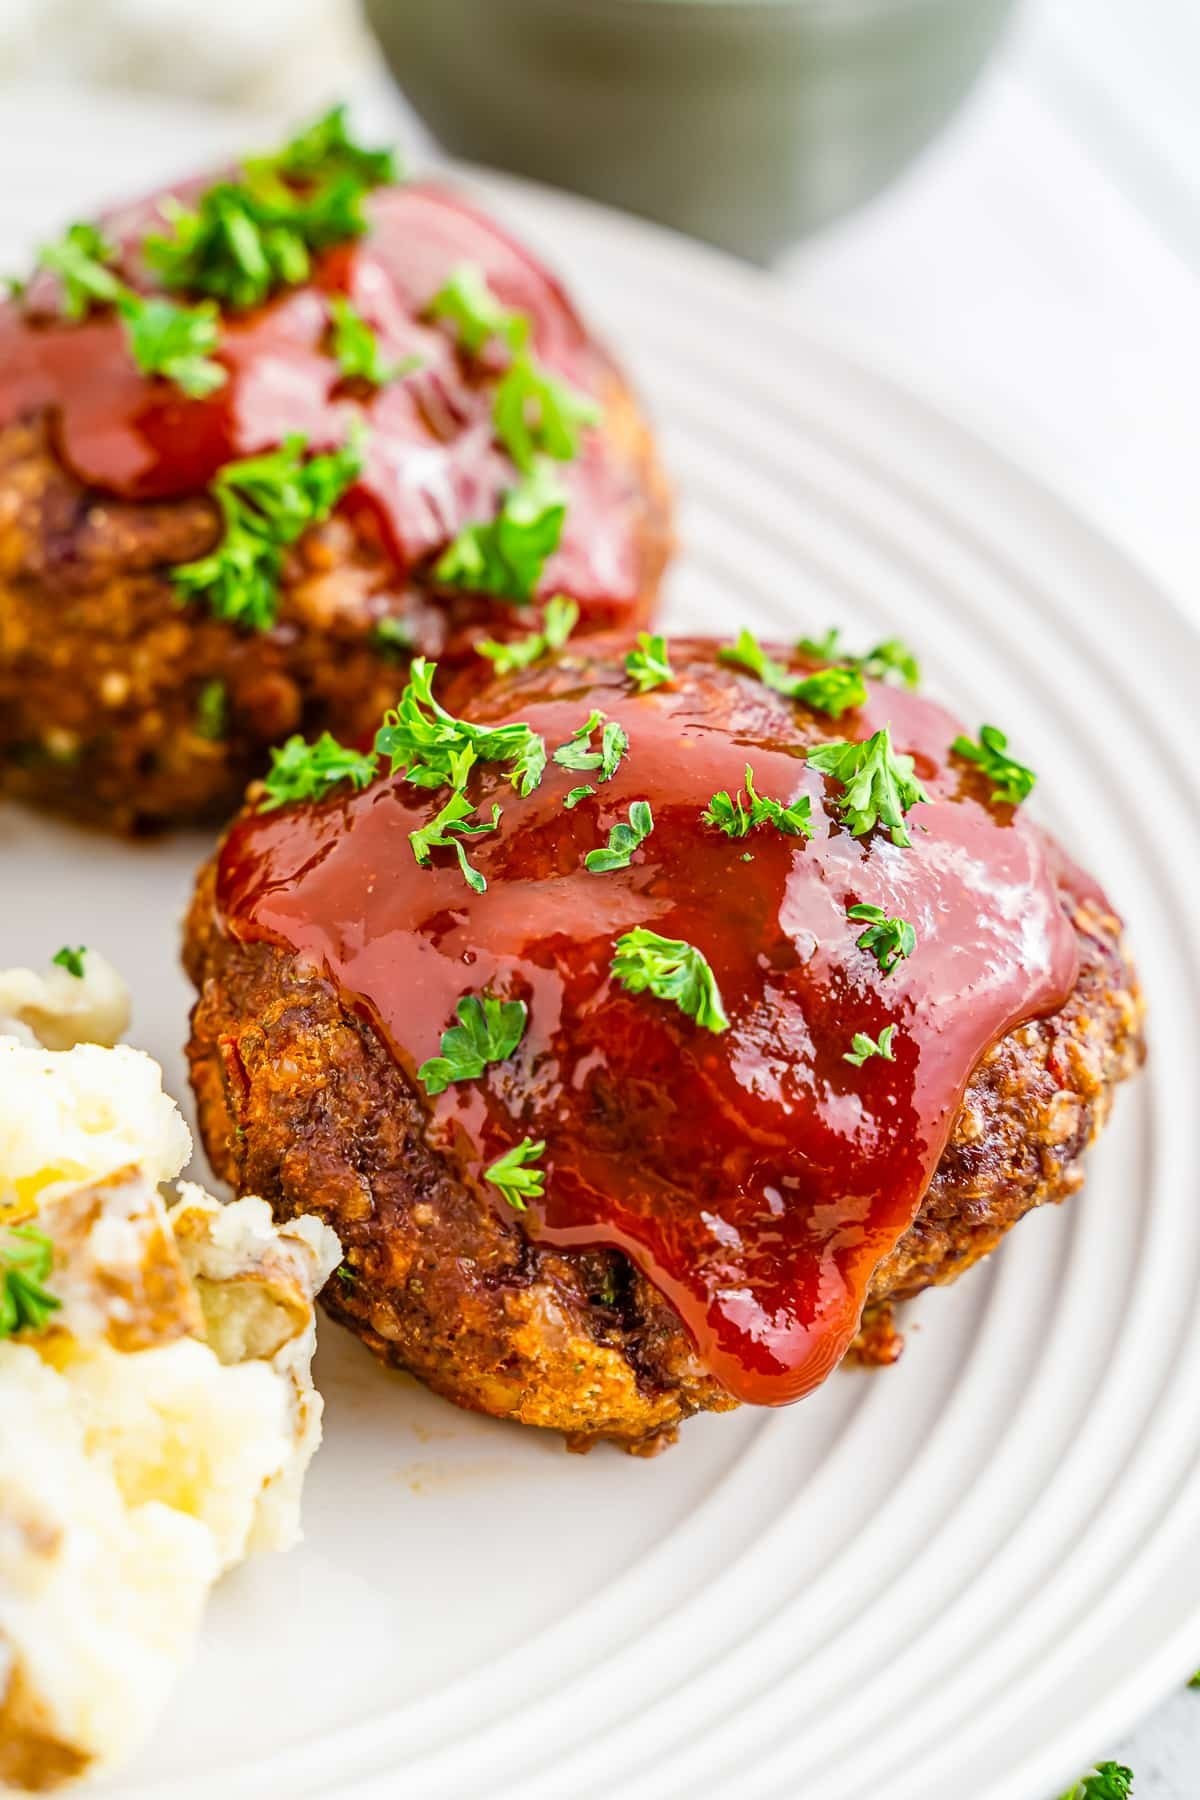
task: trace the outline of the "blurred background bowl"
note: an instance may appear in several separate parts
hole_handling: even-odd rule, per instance
[[[444,147],[452,153],[568,188],[659,220],[760,261],[878,191],[932,138],[971,86],[1000,33],[1013,0],[364,0],[366,14],[402,91]]]

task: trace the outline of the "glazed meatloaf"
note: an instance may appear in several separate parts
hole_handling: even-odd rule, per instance
[[[605,1437],[641,1454],[659,1447],[689,1413],[801,1397],[852,1348],[884,1361],[897,1351],[889,1304],[958,1276],[1030,1209],[1078,1188],[1084,1153],[1142,1052],[1140,999],[1117,919],[1100,891],[1026,817],[1032,776],[990,726],[971,739],[942,708],[878,676],[916,671],[894,652],[825,667],[743,637],[733,645],[652,641],[566,653],[438,708],[424,670],[379,735],[377,757],[338,786],[323,778],[261,790],[201,876],[187,928],[186,961],[198,990],[189,1052],[202,1132],[215,1166],[237,1189],[265,1194],[281,1218],[313,1210],[337,1228],[347,1257],[324,1303],[377,1353],[463,1406],[562,1431],[575,1448]]]
[[[431,184],[398,184],[388,155],[356,146],[337,111],[273,154],[73,228],[45,250],[33,280],[0,310],[0,789],[130,832],[230,815],[272,746],[294,734],[368,735],[401,688],[413,653],[490,673],[477,649],[539,628],[546,599],[562,595],[555,622],[578,633],[645,622],[670,549],[669,500],[649,429],[625,380],[542,265],[467,201]]]

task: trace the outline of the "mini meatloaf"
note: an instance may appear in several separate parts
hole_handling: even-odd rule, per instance
[[[186,962],[198,990],[189,1052],[202,1132],[216,1169],[239,1190],[264,1194],[281,1217],[313,1211],[337,1229],[347,1258],[324,1303],[377,1353],[463,1406],[648,1453],[695,1411],[801,1398],[851,1350],[885,1361],[897,1352],[888,1304],[957,1277],[1027,1212],[1080,1186],[1084,1153],[1143,1051],[1138,987],[1112,907],[1027,815],[1033,776],[990,725],[971,738],[944,709],[885,677],[916,670],[896,648],[825,667],[743,636],[735,643],[594,640],[478,689],[448,688],[440,705],[423,664],[350,782],[315,757],[306,779],[261,788],[201,876],[187,928]]]
[[[23,292],[0,307],[0,789],[127,832],[230,816],[272,747],[294,733],[360,738],[397,697],[414,653],[489,674],[475,644],[521,636],[540,625],[545,600],[561,594],[576,633],[646,622],[671,545],[670,504],[649,428],[625,380],[542,265],[469,202],[433,185],[397,183],[387,154],[360,149],[335,112],[272,155],[72,228],[47,249]]]

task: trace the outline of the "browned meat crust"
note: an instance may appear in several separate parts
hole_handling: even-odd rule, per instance
[[[407,660],[381,653],[372,635],[383,617],[403,621],[415,652],[452,664],[473,663],[475,638],[518,634],[530,625],[522,609],[468,597],[437,595],[415,574],[401,581],[364,520],[336,517],[301,540],[289,557],[278,624],[269,633],[247,633],[212,617],[202,605],[179,606],[168,567],[207,553],[217,538],[217,511],[205,496],[144,504],[106,498],[82,487],[54,454],[50,420],[39,418],[0,429],[0,790],[124,832],[150,831],[174,822],[224,820],[236,809],[248,781],[264,768],[268,746],[298,730],[309,736],[327,728],[345,742],[367,735],[399,694]],[[670,500],[650,431],[630,391],[614,372],[604,401],[604,429],[636,495],[640,576],[637,606],[618,620],[612,611],[591,607],[580,630],[646,623],[671,549]]]
[[[562,1430],[574,1448],[607,1437],[640,1454],[656,1450],[690,1413],[734,1404],[697,1364],[687,1335],[657,1291],[617,1252],[565,1253],[529,1244],[518,1224],[462,1185],[423,1140],[424,1106],[369,1026],[342,1009],[330,985],[280,950],[231,942],[215,924],[211,867],[201,879],[187,928],[186,962],[199,991],[189,1051],[203,1137],[216,1167],[238,1190],[263,1193],[281,1216],[315,1210],[340,1231],[353,1279],[331,1281],[324,1303],[387,1361],[412,1370],[436,1390],[468,1408]],[[1119,922],[1091,901],[1070,902],[1082,960],[1078,984],[1063,1011],[1002,1039],[977,1069],[919,1217],[876,1274],[860,1352],[873,1361],[893,1361],[899,1349],[887,1303],[957,1277],[1031,1207],[1063,1199],[1082,1182],[1082,1155],[1108,1113],[1113,1089],[1142,1059],[1141,1008],[1135,975],[1122,947]]]

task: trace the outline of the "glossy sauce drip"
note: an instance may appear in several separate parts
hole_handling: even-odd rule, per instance
[[[24,303],[0,306],[0,426],[45,408],[53,409],[58,450],[82,483],[127,498],[152,499],[195,493],[230,459],[276,447],[290,432],[302,432],[314,451],[344,442],[352,417],[364,414],[370,433],[366,467],[345,504],[370,506],[401,569],[430,559],[469,522],[491,519],[517,472],[493,438],[489,407],[499,363],[492,349],[476,364],[457,355],[450,330],[422,318],[429,302],[458,264],[475,263],[503,304],[530,316],[536,353],[556,374],[593,395],[602,391],[611,366],[587,334],[561,288],[537,262],[464,202],[433,187],[415,185],[378,191],[367,200],[368,233],[317,257],[310,283],[281,291],[262,307],[224,317],[218,358],[230,371],[226,384],[206,400],[190,400],[169,382],[139,373],[112,312],[100,312],[75,325],[60,319],[58,285],[45,274],[31,282]],[[638,591],[636,532],[640,500],[632,472],[616,457],[600,432],[586,431],[576,460],[556,466],[569,503],[563,539],[544,569],[541,592],[567,591],[586,603],[630,601]],[[328,295],[346,294],[377,333],[385,359],[422,358],[420,368],[377,391],[349,392],[329,348]],[[162,222],[156,198],[107,220],[106,231],[124,246],[124,276],[145,287],[136,245]],[[187,201],[203,183],[173,190]]]
[[[471,1181],[522,1135],[546,1139],[546,1195],[522,1219],[533,1238],[559,1245],[609,1245],[625,1250],[677,1309],[709,1370],[739,1399],[775,1404],[799,1398],[829,1374],[854,1336],[872,1272],[914,1219],[973,1069],[988,1046],[1017,1022],[1061,1006],[1078,972],[1075,940],[1038,828],[981,800],[979,782],[945,763],[957,724],[938,706],[876,684],[868,707],[839,726],[803,718],[807,737],[861,736],[889,721],[933,798],[910,813],[913,849],[898,849],[878,833],[857,841],[822,807],[825,780],[796,757],[801,738],[788,706],[762,687],[672,647],[705,686],[633,697],[618,673],[564,696],[534,670],[478,718],[525,718],[554,748],[597,706],[626,726],[633,748],[614,778],[570,812],[562,799],[584,776],[551,765],[535,794],[520,800],[498,776],[485,776],[477,793],[504,806],[500,830],[469,845],[489,888],[473,896],[449,853],[434,852],[435,869],[417,868],[406,834],[436,811],[439,799],[386,779],[361,796],[239,820],[219,858],[218,901],[225,928],[240,940],[268,939],[312,959],[349,1005],[374,1023],[407,1076],[436,1053],[460,996],[485,989],[529,1003],[529,1026],[514,1058],[430,1101],[428,1133]],[[732,1027],[716,1036],[651,994],[632,996],[609,977],[614,938],[637,924],[697,945],[713,968]],[[765,828],[733,840],[700,821],[713,792],[738,789],[748,760],[759,792],[788,801],[811,793],[816,837],[807,843]],[[845,913],[856,902],[874,902],[915,925],[917,952],[885,980]],[[637,798],[651,802],[655,829],[624,872],[589,874],[582,861]],[[843,1059],[856,1030],[874,1037],[895,1025],[895,1063],[873,1058],[857,1069]]]

